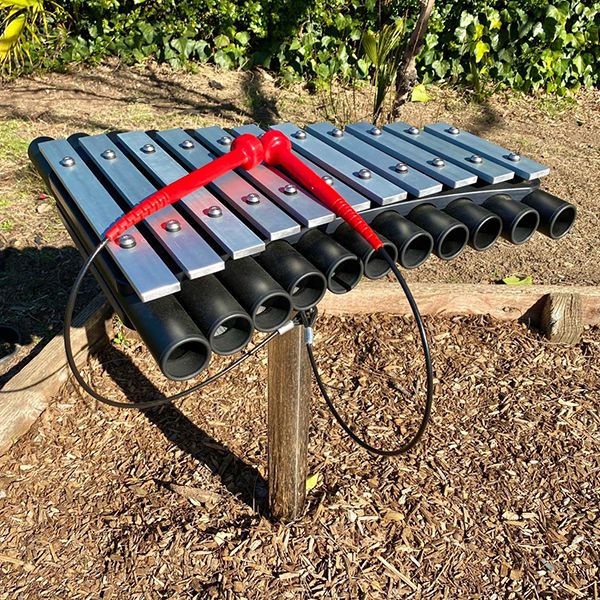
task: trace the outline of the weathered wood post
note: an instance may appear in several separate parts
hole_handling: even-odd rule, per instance
[[[270,512],[275,519],[292,520],[302,515],[306,494],[308,430],[310,418],[310,400],[311,382],[310,367],[304,340],[304,329],[299,325],[288,332],[275,338],[270,342],[268,354],[268,471]]]

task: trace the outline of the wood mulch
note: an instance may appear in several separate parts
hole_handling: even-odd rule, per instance
[[[521,324],[499,324],[483,318],[427,320],[434,354],[437,390],[433,419],[423,443],[409,455],[394,460],[375,458],[348,442],[314,391],[310,449],[311,490],[305,515],[291,526],[271,522],[266,515],[266,355],[264,351],[208,390],[175,406],[144,413],[98,406],[69,385],[33,428],[0,461],[0,599],[157,598],[293,599],[300,598],[531,599],[598,598],[600,571],[600,329],[588,328],[578,346],[553,346]],[[372,441],[392,444],[393,434],[413,426],[418,415],[410,396],[424,381],[413,325],[403,318],[382,315],[369,317],[320,317],[315,347],[324,375],[345,415],[360,415],[353,424]],[[150,399],[160,391],[183,388],[164,381],[136,337],[130,335],[92,359],[84,375],[111,398]],[[211,370],[227,362],[218,359]]]

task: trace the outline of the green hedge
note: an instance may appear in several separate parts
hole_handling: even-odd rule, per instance
[[[377,29],[379,16],[376,0],[71,0],[64,3],[64,23],[68,31],[59,61],[66,64],[75,61],[97,61],[114,54],[127,63],[139,62],[152,57],[178,68],[195,61],[212,61],[226,69],[261,65],[281,74],[285,80],[327,81],[334,77],[348,79],[369,77],[370,65],[361,49],[360,40],[364,29]],[[466,83],[478,89],[488,82],[526,91],[545,90],[558,93],[584,85],[593,86],[599,83],[600,42],[600,2],[572,0],[550,4],[541,0],[437,0],[424,47],[418,61],[419,72],[424,81]],[[409,22],[415,13],[415,0],[398,0],[385,5],[393,7],[394,16],[406,16]]]

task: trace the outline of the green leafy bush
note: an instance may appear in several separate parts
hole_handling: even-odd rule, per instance
[[[432,16],[426,39],[426,46],[419,59],[420,70],[427,82],[439,81],[468,82],[479,92],[487,81],[527,92],[543,89],[560,94],[583,85],[594,86],[599,84],[600,40],[600,2],[565,1],[554,4],[538,2],[523,3],[512,0],[505,3],[479,3],[467,8],[461,3],[440,4]]]
[[[63,64],[80,61],[95,62],[109,56],[116,56],[126,63],[140,62],[152,58],[179,68],[196,62],[211,61],[224,68],[239,68],[260,65],[280,74],[284,81],[328,82],[335,78],[346,80],[367,79],[373,75],[373,65],[361,47],[360,39],[365,31],[380,29],[378,0],[67,0],[64,4],[64,26],[68,31],[58,62]],[[550,4],[541,0],[438,0],[418,63],[420,75],[425,82],[449,82],[471,85],[480,93],[490,84],[526,91],[544,90],[561,94],[578,87],[599,85],[599,55],[600,1],[555,0]],[[393,9],[390,18],[404,18],[408,32],[416,13],[417,0],[398,0],[384,5]],[[58,64],[53,57],[50,66]]]

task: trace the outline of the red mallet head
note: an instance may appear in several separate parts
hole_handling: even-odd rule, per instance
[[[244,159],[240,166],[247,170],[248,170],[260,164],[264,159],[263,143],[255,136],[251,134],[242,134],[242,135],[234,139],[230,150],[235,153],[241,153]]]
[[[264,150],[264,159],[267,164],[278,165],[282,163],[283,159],[291,154],[292,146],[291,142],[287,136],[282,132],[275,130],[269,130],[260,137]]]

